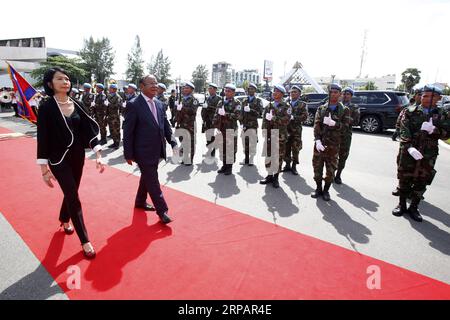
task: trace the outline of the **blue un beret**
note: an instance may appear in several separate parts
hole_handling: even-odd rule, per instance
[[[432,92],[436,93],[440,95],[442,95],[443,91],[443,90],[438,87],[434,85],[426,85],[425,87],[424,85],[423,92]]]
[[[188,81],[189,82],[186,82],[184,86],[187,86],[193,89],[195,89],[195,88],[194,84]]]
[[[160,83],[158,83],[158,87],[160,87],[162,89],[166,90],[167,89],[165,85],[166,84]]]
[[[297,90],[301,92],[302,91],[301,86],[295,85],[293,85],[290,90]]]
[[[88,83],[84,83],[83,86],[86,90],[87,88],[90,89],[93,87]]]
[[[284,94],[286,94],[286,90],[284,86],[280,84],[278,84],[274,86],[274,90],[277,90],[283,93]]]
[[[256,84],[252,83],[250,83],[248,87],[249,89],[251,87],[255,89],[256,91],[257,89],[257,88]]]
[[[129,84],[128,87],[130,87],[134,89],[135,90],[137,90],[137,86],[134,84]]]
[[[332,83],[334,84],[330,84],[329,89],[330,91],[334,89],[335,90],[342,91],[342,89],[338,84]]]
[[[214,83],[209,83],[209,87],[211,87],[217,89],[218,89],[218,86]]]
[[[343,90],[344,94],[345,92],[349,92],[352,96],[354,95],[354,91],[351,87],[347,87]]]
[[[117,84],[114,83],[110,85],[109,88],[112,89],[117,89],[118,88]]]
[[[102,89],[104,89],[104,85],[100,83],[98,83],[97,82],[96,87],[98,87]]]

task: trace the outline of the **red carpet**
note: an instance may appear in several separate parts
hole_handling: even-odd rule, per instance
[[[83,259],[77,235],[65,236],[58,228],[58,215],[62,194],[58,186],[51,190],[42,182],[39,168],[35,165],[36,141],[30,137],[0,141],[0,210],[71,299],[450,299],[450,286],[446,284],[398,267],[274,225],[169,188],[163,190],[175,221],[168,226],[161,225],[154,213],[148,214],[132,209],[139,178],[109,167],[102,175],[96,172],[93,161],[87,161],[80,193],[89,234],[99,256],[92,262]],[[81,290],[69,290],[66,285],[67,267],[76,264],[82,269]],[[367,290],[367,267],[374,264],[381,268],[381,290]],[[0,134],[7,131],[0,128]]]

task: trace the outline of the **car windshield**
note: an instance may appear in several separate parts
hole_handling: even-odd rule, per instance
[[[398,93],[396,94],[399,100],[400,104],[404,105],[402,106],[409,105],[409,101],[405,93]]]

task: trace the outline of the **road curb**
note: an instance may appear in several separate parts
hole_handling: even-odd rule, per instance
[[[439,140],[439,145],[445,149],[450,150],[450,145],[445,142],[441,140]]]

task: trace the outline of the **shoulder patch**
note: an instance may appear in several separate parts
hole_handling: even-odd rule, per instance
[[[199,104],[198,100],[196,99],[193,100],[193,105],[196,106],[200,105]]]
[[[287,114],[290,115],[292,114],[292,107],[289,107],[287,110]]]

